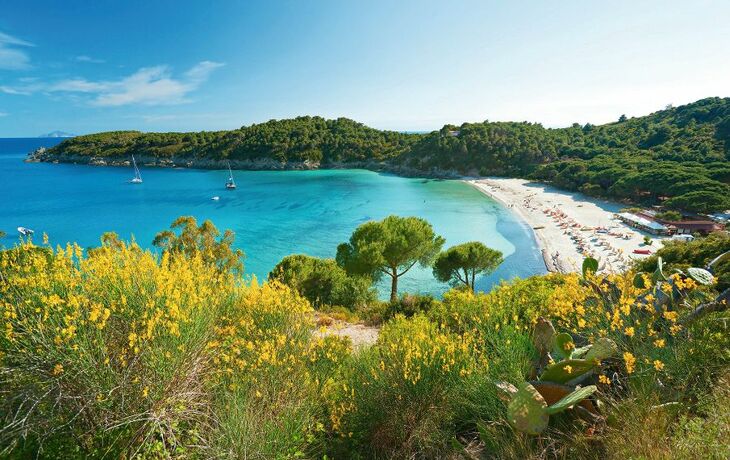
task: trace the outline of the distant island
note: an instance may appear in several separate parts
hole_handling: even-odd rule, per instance
[[[75,135],[74,134],[62,131],[56,130],[39,136],[37,137],[44,138],[68,138],[75,137]]]
[[[661,204],[668,208],[703,213],[730,209],[730,98],[713,97],[678,107],[669,107],[646,116],[633,118],[622,117],[616,122],[603,125],[576,124],[566,128],[545,128],[540,124],[524,122],[490,122],[449,125],[429,133],[407,133],[378,130],[346,118],[332,120],[309,116],[270,121],[229,131],[178,133],[145,133],[134,131],[117,131],[74,137],[46,150],[30,153],[29,161],[64,162],[106,165],[125,165],[133,153],[144,165],[173,167],[223,168],[228,160],[234,169],[306,169],[354,167],[388,171],[405,175],[434,177],[497,176],[528,178],[550,183],[560,188],[597,197],[646,204]]]

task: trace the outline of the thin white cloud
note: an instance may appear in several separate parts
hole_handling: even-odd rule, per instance
[[[112,81],[91,81],[84,79],[73,79],[61,81],[50,86],[47,91],[56,92],[71,92],[96,94],[90,104],[97,106],[120,106],[133,104],[152,105],[169,105],[187,102],[186,96],[197,88],[209,78],[211,72],[224,64],[208,61],[203,61],[187,71],[179,78],[173,77],[168,66],[158,66],[147,68],[143,68],[131,75],[120,80]]]
[[[0,117],[4,117],[10,115],[6,112],[0,111]]]
[[[22,70],[30,68],[30,59],[27,53],[21,48],[35,46],[31,43],[26,41],[12,36],[0,31],[0,69],[9,70]]]
[[[105,60],[93,58],[89,56],[85,55],[74,56],[74,60],[78,62],[82,62],[99,64],[107,62]]]
[[[13,95],[28,95],[32,94],[32,91],[30,91],[24,87],[13,87],[2,85],[0,85],[0,92]]]
[[[81,78],[74,78],[46,84],[35,82],[14,86],[0,86],[0,92],[16,95],[29,95],[40,91],[48,93],[65,93],[69,95],[77,95],[86,97],[88,103],[94,106],[120,106],[136,104],[143,105],[172,105],[188,102],[187,96],[207,81],[211,73],[225,64],[209,61],[202,61],[178,77],[174,77],[169,67],[165,66],[158,66],[140,69],[136,72],[126,77],[116,80],[104,80],[94,81]]]

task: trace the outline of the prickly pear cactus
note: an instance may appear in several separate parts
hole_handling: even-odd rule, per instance
[[[540,356],[542,356],[548,353],[553,345],[554,341],[555,329],[551,322],[543,317],[539,317],[535,326],[533,334],[533,343]]]
[[[604,337],[597,340],[587,352],[584,356],[584,359],[588,361],[597,361],[599,362],[605,359],[615,356],[618,352],[618,348],[616,344],[613,340]]]
[[[565,383],[575,379],[593,370],[596,366],[595,360],[577,359],[569,359],[554,363],[548,366],[540,377],[540,381],[547,381],[559,383]]]
[[[596,259],[591,257],[588,257],[584,259],[582,266],[582,274],[584,278],[587,276],[588,272],[596,273],[599,267],[599,263]]]
[[[571,359],[579,359],[583,358],[588,351],[593,347],[590,344],[583,347],[578,348],[574,349],[570,356]]]
[[[577,389],[569,394],[556,403],[547,408],[547,414],[554,414],[560,412],[578,404],[585,399],[594,393],[598,389],[594,384]]]
[[[658,257],[657,262],[657,266],[655,271],[652,276],[652,281],[656,283],[658,281],[666,281],[667,279],[663,272],[663,261],[661,257]]]
[[[633,286],[638,289],[644,289],[648,288],[648,286],[645,279],[644,278],[644,274],[645,273],[641,272],[635,274],[633,280]]]
[[[534,381],[528,382],[542,395],[548,405],[549,406],[553,405],[574,391],[574,387],[569,386],[552,382]],[[597,409],[593,402],[589,399],[584,399],[578,404],[583,408],[592,413],[597,414]]]
[[[572,352],[576,348],[571,335],[565,332],[555,335],[553,346],[553,354],[556,358],[563,359],[569,358]]]
[[[549,416],[547,412],[547,404],[538,391],[529,383],[523,382],[519,387],[508,406],[508,419],[510,424],[515,428],[523,432],[534,435],[541,433],[547,427],[549,420]]]
[[[715,280],[712,274],[708,271],[704,269],[695,267],[687,268],[687,273],[693,280],[701,284],[705,285],[709,285],[713,284]]]

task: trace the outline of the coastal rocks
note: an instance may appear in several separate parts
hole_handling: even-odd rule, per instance
[[[229,161],[231,169],[240,170],[306,170],[329,169],[365,169],[373,171],[391,173],[406,177],[420,177],[448,179],[456,179],[462,176],[457,170],[444,170],[437,168],[426,170],[385,162],[371,161],[349,162],[333,162],[323,163],[319,161],[308,160],[300,161],[281,161],[270,158],[261,158],[240,160],[234,159],[219,159],[199,157],[163,157],[148,155],[135,154],[138,163],[147,167],[212,169],[227,169]],[[26,162],[40,162],[85,164],[97,166],[116,166],[129,167],[131,163],[129,158],[116,156],[88,155],[69,153],[54,153],[42,147],[28,154]]]

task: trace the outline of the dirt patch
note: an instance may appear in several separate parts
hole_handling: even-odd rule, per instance
[[[317,314],[315,317],[316,323],[320,326],[315,332],[315,336],[324,336],[333,335],[341,337],[346,337],[350,338],[352,344],[355,349],[373,345],[377,340],[379,333],[379,327],[368,326],[361,324],[355,324],[333,319],[326,315]]]

